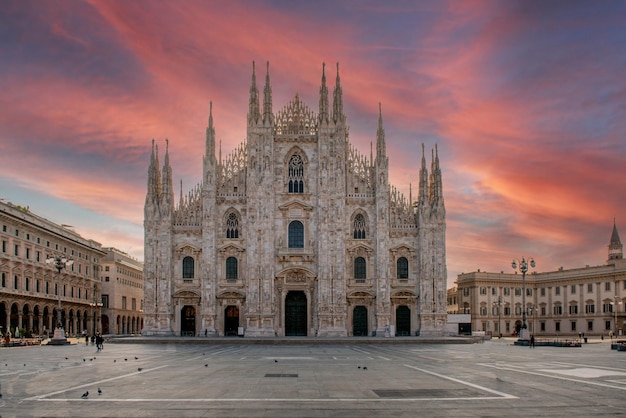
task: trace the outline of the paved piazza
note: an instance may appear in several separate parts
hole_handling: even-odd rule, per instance
[[[387,343],[359,344],[350,341],[333,344],[249,344],[239,339],[213,344],[106,344],[102,353],[86,345],[0,348],[1,416],[112,417],[204,417],[209,416],[282,417],[451,416],[457,417],[474,416],[587,416],[626,415],[626,352],[611,351],[608,341],[592,341],[581,348],[527,347],[512,346],[512,340],[495,340],[477,344],[391,344]],[[80,397],[88,391],[88,398]]]

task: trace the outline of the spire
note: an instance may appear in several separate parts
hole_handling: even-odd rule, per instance
[[[422,142],[422,155],[420,172],[419,179],[419,186],[418,201],[420,205],[424,205],[428,199],[429,194],[428,185],[428,172],[426,166],[425,151],[425,147]]]
[[[215,132],[213,124],[212,105],[212,100],[210,103],[210,110],[207,129],[206,130],[206,138],[205,155],[205,159],[208,161],[215,157]]]
[[[259,94],[256,82],[255,66],[255,62],[253,60],[252,65],[253,66],[252,81],[250,91],[248,119],[248,125],[257,124],[260,118],[259,101]]]
[[[342,94],[342,89],[340,84],[339,67],[339,63],[337,63],[337,67],[336,84],[333,94],[333,120],[335,123],[342,122],[344,119],[343,111]]]
[[[265,125],[272,126],[273,124],[272,101],[272,93],[270,84],[269,69],[269,61],[267,62],[266,77],[264,91],[263,116],[263,122]]]
[[[147,191],[146,202],[159,198],[161,191],[161,181],[160,176],[158,154],[158,145],[155,144],[155,140],[153,138],[152,143],[152,149],[150,159],[150,164],[148,170],[148,178]]]
[[[329,120],[329,113],[328,90],[326,84],[325,67],[325,63],[323,63],[322,72],[322,77],[320,90],[319,109],[319,116],[320,124],[328,124]]]
[[[385,134],[383,126],[382,111],[382,107],[379,101],[379,115],[377,135],[377,139],[376,143],[377,149],[377,159],[384,160],[386,153]]]
[[[617,245],[621,245],[621,241],[619,236],[615,221],[615,217],[614,219],[614,223],[611,238],[611,244]]]
[[[437,145],[436,144],[433,153],[431,171],[431,183],[430,187],[432,203],[440,203],[443,201],[442,184],[442,177],[440,168],[439,164],[438,151]]]
[[[614,218],[614,223],[610,241],[609,248],[608,259],[610,263],[613,260],[623,259],[623,248],[618,232]]]
[[[431,167],[429,183],[430,198],[431,204],[435,202],[436,201],[436,197],[435,164],[435,152],[433,148],[431,151]]]
[[[169,161],[169,141],[170,140],[166,139],[166,150],[162,172],[162,185],[161,202],[161,206],[164,210],[163,214],[167,214],[167,208],[173,208],[173,201],[174,199],[172,177],[172,170]]]
[[[180,183],[180,192],[179,207],[180,209],[183,205],[183,182],[181,178]]]

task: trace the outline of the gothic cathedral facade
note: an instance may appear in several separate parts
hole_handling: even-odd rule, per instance
[[[433,149],[429,173],[422,144],[420,165],[416,149],[416,171],[420,174],[418,199],[407,198],[389,183],[389,167],[382,113],[379,109],[375,148],[368,157],[359,153],[349,141],[338,66],[331,104],[323,66],[317,115],[297,96],[281,110],[274,114],[268,63],[263,92],[260,96],[253,62],[247,119],[247,138],[230,156],[216,158],[216,141],[211,107],[207,128],[202,178],[198,185],[175,202],[172,172],[167,147],[162,168],[159,162],[158,149],[153,140],[145,204],[144,335],[188,335],[264,337],[287,336],[334,337],[359,336],[443,336],[446,328],[446,220],[438,153]]]

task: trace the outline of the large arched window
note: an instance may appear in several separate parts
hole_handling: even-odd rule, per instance
[[[239,238],[239,224],[238,226],[239,220],[236,212],[230,212],[227,217],[226,224],[226,238],[231,239]]]
[[[304,248],[304,227],[301,221],[293,221],[289,224],[288,237],[288,248]]]
[[[238,279],[238,261],[236,257],[228,257],[226,261],[226,279],[229,280],[234,280]]]
[[[408,262],[407,258],[403,257],[401,257],[397,259],[397,278],[400,279],[408,279]]]
[[[354,239],[365,239],[366,237],[366,225],[364,216],[361,214],[357,214],[354,219],[353,231],[353,235]]]
[[[188,256],[183,259],[183,279],[190,279],[194,278],[194,260],[192,257]]]
[[[288,172],[289,188],[289,193],[304,193],[304,163],[301,156],[294,154],[291,158],[289,162]]]
[[[354,278],[358,280],[365,280],[366,278],[366,262],[364,258],[362,257],[357,257],[354,261]]]

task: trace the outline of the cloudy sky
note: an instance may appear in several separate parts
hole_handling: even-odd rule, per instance
[[[614,219],[626,236],[626,3],[621,1],[279,1],[47,1],[3,0],[0,17],[0,199],[25,206],[56,223],[72,225],[79,234],[143,259],[143,208],[152,138],[162,145],[168,137],[177,197],[182,179],[184,194],[200,181],[205,129],[211,100],[217,136],[225,156],[244,140],[252,60],[263,78],[269,60],[275,113],[298,93],[311,109],[317,109],[322,63],[327,63],[327,76],[334,81],[335,63],[339,62],[351,143],[367,156],[376,134],[378,103],[382,103],[392,183],[408,196],[410,183],[416,191],[422,142],[428,150],[438,144],[447,213],[447,255],[450,286],[461,271],[511,271],[511,258],[534,255],[540,271],[604,264]]]

